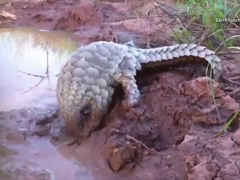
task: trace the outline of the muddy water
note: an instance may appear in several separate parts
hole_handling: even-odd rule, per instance
[[[0,110],[6,110],[6,109],[23,107],[27,105],[43,106],[43,102],[36,102],[36,97],[40,96],[48,90],[49,92],[56,87],[56,75],[59,71],[61,66],[66,60],[68,56],[75,48],[75,44],[68,39],[69,35],[62,32],[51,32],[41,31],[31,28],[20,28],[16,29],[0,29],[0,55],[1,59],[0,64],[1,69],[0,74],[0,100],[1,98],[0,106]],[[41,79],[42,77],[24,74],[28,73],[42,76],[46,76],[47,59],[48,59],[48,63],[50,79],[50,84],[46,77],[41,84],[36,88],[26,93],[29,89],[37,84]],[[43,101],[42,98],[38,99]]]
[[[57,77],[56,76],[69,55],[76,48],[76,44],[69,40],[69,34],[61,32],[51,32],[41,31],[30,28],[20,28],[16,29],[0,29],[0,65],[1,69],[0,74],[0,111],[7,111],[11,109],[29,107],[51,108],[57,106],[55,90]],[[18,116],[13,110],[12,120],[8,121],[0,116],[0,179],[19,179],[23,178],[42,179],[76,179],[76,173],[80,166],[71,160],[64,157],[58,152],[57,148],[52,145],[48,139],[44,137],[40,138],[35,136],[24,138],[21,127],[18,127],[17,122],[21,116]],[[40,85],[30,90],[30,89],[38,84],[41,78],[30,74],[46,76],[47,60],[48,64],[49,74],[50,78],[45,78]],[[11,176],[12,173],[16,175]],[[85,176],[84,178],[90,178]]]

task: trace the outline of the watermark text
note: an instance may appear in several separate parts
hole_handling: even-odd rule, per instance
[[[233,19],[231,18],[217,18],[216,17],[215,22],[222,23],[228,23],[226,22],[230,23],[228,22],[232,23],[236,23],[240,22],[240,18]]]

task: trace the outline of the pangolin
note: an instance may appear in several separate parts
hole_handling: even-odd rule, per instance
[[[98,41],[79,48],[70,57],[62,68],[58,77],[57,90],[57,95],[60,111],[66,122],[67,127],[76,134],[84,136],[87,136],[100,124],[102,117],[108,113],[108,109],[114,93],[114,88],[117,84],[121,83],[125,94],[125,98],[124,102],[130,107],[136,105],[140,97],[140,92],[136,83],[135,76],[138,70],[142,70],[142,64],[155,63],[159,65],[169,62],[169,66],[175,63],[179,63],[184,60],[191,59],[189,63],[194,62],[194,58],[189,57],[197,57],[209,63],[214,74],[218,76],[222,69],[221,61],[219,57],[216,56],[214,52],[203,46],[199,46],[195,44],[176,44],[171,46],[167,46],[148,49],[137,48],[132,41],[124,44],[120,44],[112,42]],[[182,57],[187,57],[184,59],[178,60]]]

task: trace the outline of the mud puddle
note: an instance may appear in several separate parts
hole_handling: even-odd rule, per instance
[[[0,29],[0,55],[1,59],[0,64],[1,69],[0,74],[0,121],[0,179],[51,179],[75,179],[75,174],[78,166],[71,160],[64,158],[46,137],[28,136],[27,134],[34,125],[29,122],[43,116],[50,112],[49,108],[53,110],[57,106],[55,90],[57,77],[56,74],[58,74],[62,65],[67,59],[70,53],[76,48],[76,44],[69,40],[69,34],[62,32],[52,32],[42,31],[32,28],[19,28],[15,29]],[[33,87],[41,81],[41,76],[29,75],[32,74],[46,76],[47,58],[48,60],[49,77],[50,83],[46,77],[37,87]],[[44,109],[30,108],[27,107],[38,107]],[[16,108],[22,110],[11,110]],[[2,111],[9,111],[8,113]]]
[[[0,54],[1,58],[0,65],[1,69],[0,76],[0,97],[1,101],[0,106],[0,110],[4,110],[12,108],[16,108],[28,106],[33,102],[35,106],[43,105],[41,104],[47,100],[45,99],[38,103],[31,100],[31,98],[36,99],[36,96],[41,96],[44,90],[50,92],[55,86],[57,77],[55,76],[59,71],[62,64],[66,61],[67,57],[75,48],[75,44],[68,39],[69,35],[62,32],[55,32],[39,31],[33,28],[19,28],[15,29],[0,29]],[[41,76],[46,76],[47,58],[48,60],[48,65],[50,80],[50,84],[47,78],[45,78],[38,87],[30,91],[29,91],[31,87],[36,86],[41,79]]]

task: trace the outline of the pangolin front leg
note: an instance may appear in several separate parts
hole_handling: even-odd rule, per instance
[[[130,77],[122,76],[119,80],[123,88],[125,98],[124,99],[122,102],[125,107],[127,108],[131,108],[137,106],[141,96],[140,92],[136,83],[136,81],[134,77]]]

